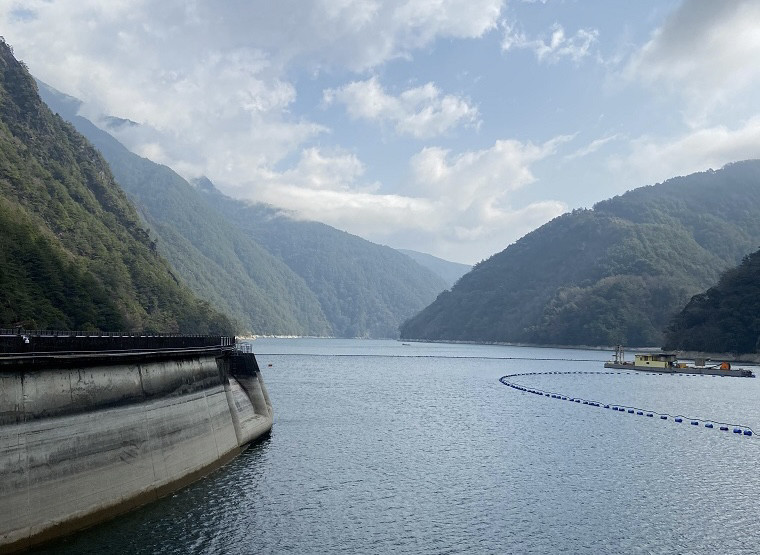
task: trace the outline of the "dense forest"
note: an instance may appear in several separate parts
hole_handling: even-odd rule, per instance
[[[41,94],[50,107],[73,124],[98,147],[110,164],[116,178],[134,202],[156,238],[158,250],[171,262],[177,273],[199,296],[233,316],[244,332],[262,334],[335,336],[346,337],[397,337],[400,323],[426,306],[447,286],[444,280],[402,254],[323,224],[296,220],[268,206],[246,204],[223,195],[205,178],[191,184],[170,169],[133,154],[111,136],[77,114],[81,102],[40,83]]]
[[[460,263],[453,262],[439,258],[429,254],[405,249],[396,249],[400,252],[408,256],[437,275],[443,278],[449,288],[455,284],[461,277],[472,269],[472,266]]]
[[[156,246],[124,192],[116,184],[108,166],[97,150],[69,124],[51,112],[39,97],[36,83],[24,66],[15,59],[9,45],[0,43],[0,327],[99,330],[135,330],[160,332],[229,333],[233,331],[231,322],[205,302],[200,301],[176,279],[167,263],[156,251]]]
[[[119,184],[128,194],[156,238],[158,250],[173,266],[177,274],[197,295],[234,318],[240,333],[324,336],[331,334],[331,329],[316,299],[304,282],[283,263],[227,221],[223,214],[209,204],[198,190],[169,168],[133,154],[110,135],[76,114],[80,102],[40,83],[41,96],[55,111],[75,125],[100,151],[109,163]]]
[[[436,301],[401,327],[402,338],[521,342],[544,344],[653,346],[663,344],[663,331],[672,316],[684,306],[692,296],[712,285],[723,270],[736,264],[760,242],[760,161],[746,161],[631,191],[596,205],[590,210],[577,210],[556,218],[477,266],[450,290],[440,294]]]
[[[719,353],[749,353],[760,352],[760,250],[745,257],[740,265],[725,272],[716,285],[705,292],[694,296],[682,311],[675,316],[666,332],[664,348],[670,350],[686,350]]]
[[[281,259],[304,280],[317,297],[336,335],[342,337],[397,337],[400,324],[434,300],[435,296],[447,287],[444,280],[405,255],[389,247],[378,245],[318,222],[302,221],[266,205],[240,203],[219,193],[207,179],[199,180],[199,187],[206,191],[210,200],[246,233],[257,240],[274,255]]]

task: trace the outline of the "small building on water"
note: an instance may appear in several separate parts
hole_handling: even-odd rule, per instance
[[[657,354],[650,353],[646,354],[636,354],[635,357],[634,366],[638,367],[667,368],[674,366],[677,358],[677,355],[673,353],[661,353]]]

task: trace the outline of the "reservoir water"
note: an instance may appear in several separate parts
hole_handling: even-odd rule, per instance
[[[610,353],[595,351],[352,340],[260,339],[252,342],[276,412],[272,435],[220,470],[172,496],[58,542],[39,552],[61,553],[451,553],[756,553],[760,544],[758,521],[760,438],[691,425],[689,417],[748,426],[760,432],[760,379],[671,376],[636,373],[605,374],[602,364]],[[688,417],[680,423],[519,392],[498,382],[501,375],[538,371],[546,374],[513,378],[515,382],[572,396]]]

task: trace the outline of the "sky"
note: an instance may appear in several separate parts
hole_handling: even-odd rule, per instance
[[[132,151],[170,167],[187,178],[206,176],[231,197],[271,204],[301,218],[321,221],[378,243],[420,251],[468,265],[490,257],[540,225],[569,210],[586,207],[627,190],[760,155],[760,2],[753,0],[429,0],[0,0],[0,26],[3,36],[36,78],[83,101],[81,113],[102,126],[106,115],[137,122],[110,130]]]

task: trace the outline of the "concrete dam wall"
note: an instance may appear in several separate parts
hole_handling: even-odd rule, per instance
[[[136,349],[124,348],[139,343],[127,341],[114,350],[75,344],[76,350],[60,350],[60,341],[20,335],[14,346],[0,345],[0,552],[17,551],[112,517],[178,489],[229,461],[249,444],[272,429],[272,407],[253,354],[234,351],[234,342],[222,337],[216,345],[167,346],[167,341],[147,342]]]

